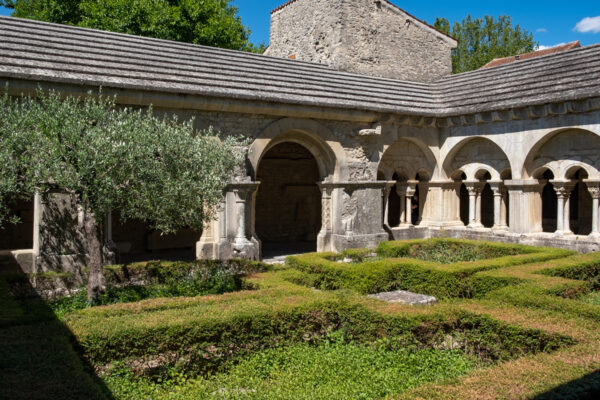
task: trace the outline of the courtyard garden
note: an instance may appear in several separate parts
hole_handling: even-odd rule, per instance
[[[541,399],[592,399],[600,388],[600,254],[581,255],[566,250],[448,239],[432,239],[381,243],[376,250],[354,249],[342,253],[308,254],[288,257],[285,265],[269,265],[258,262],[153,262],[104,267],[108,290],[92,304],[87,304],[85,289],[72,291],[70,296],[46,299],[34,295],[29,282],[48,289],[73,278],[66,274],[39,274],[31,277],[7,267],[0,274],[0,398],[23,399],[75,398],[90,399]],[[436,296],[437,305],[413,306],[370,299],[366,295],[401,290]]]

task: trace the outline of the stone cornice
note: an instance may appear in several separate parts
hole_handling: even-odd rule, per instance
[[[397,116],[395,114],[383,122],[400,126],[410,126],[428,128],[448,128],[464,126],[469,126],[501,122],[528,120],[571,114],[581,114],[596,111],[600,111],[600,97],[592,98],[534,105],[527,106],[502,110],[482,112],[473,114],[439,117],[408,115]]]

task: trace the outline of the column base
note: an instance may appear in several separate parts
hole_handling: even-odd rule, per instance
[[[198,242],[196,248],[196,253],[197,259],[225,260],[234,259],[261,260],[261,243],[253,238],[251,240],[247,240],[244,242],[233,243],[228,241],[222,241],[218,243],[208,243]]]

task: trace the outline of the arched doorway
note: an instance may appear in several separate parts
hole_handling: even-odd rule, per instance
[[[317,251],[317,237],[321,227],[321,193],[317,184],[320,180],[320,173],[316,159],[310,151],[302,145],[292,142],[282,142],[269,149],[261,159],[257,169],[256,180],[261,183],[256,194],[255,213],[255,230],[258,237],[262,242],[263,258],[285,254],[290,254],[313,251]]]

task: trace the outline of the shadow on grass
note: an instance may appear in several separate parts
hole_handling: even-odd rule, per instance
[[[581,378],[570,382],[553,389],[534,398],[533,400],[593,400],[600,399],[600,370],[598,370]]]
[[[77,348],[77,342],[67,326],[62,323],[44,301],[35,294],[26,276],[12,258],[0,256],[0,399],[22,400],[51,399],[114,399],[109,390],[94,373],[91,365],[84,360]]]

